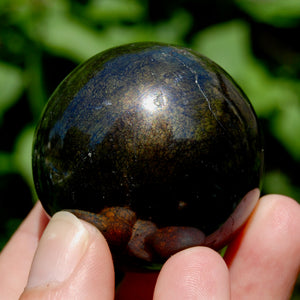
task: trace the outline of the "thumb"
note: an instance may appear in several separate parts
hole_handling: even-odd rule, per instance
[[[52,218],[44,232],[38,246],[32,263],[26,288],[20,298],[20,300],[31,299],[29,300],[40,299],[99,299],[108,300],[114,298],[114,275],[112,259],[108,246],[104,238],[98,230],[93,226],[79,219],[70,213],[66,212],[57,212]]]

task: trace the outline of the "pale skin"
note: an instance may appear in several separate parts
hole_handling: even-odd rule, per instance
[[[224,258],[214,251],[205,247],[195,247],[177,253],[166,262],[160,272],[142,274],[128,273],[115,293],[113,264],[108,246],[102,234],[94,227],[68,213],[59,213],[50,222],[39,201],[0,254],[0,291],[1,299],[31,299],[87,299],[91,300],[128,299],[132,300],[143,299],[167,300],[186,299],[273,299],[289,299],[300,269],[300,205],[292,199],[278,195],[268,195],[260,199],[253,213],[243,229],[230,244]]]

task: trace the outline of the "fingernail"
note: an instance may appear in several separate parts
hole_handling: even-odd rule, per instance
[[[66,212],[58,212],[53,216],[43,234],[34,257],[28,280],[27,288],[39,287],[62,282],[69,278],[84,254],[88,244],[89,235],[83,224],[73,214]]]

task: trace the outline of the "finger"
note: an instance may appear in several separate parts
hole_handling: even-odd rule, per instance
[[[40,203],[38,202],[27,217],[23,222],[2,251],[0,257],[0,283],[1,299],[18,299],[20,295],[23,291],[26,284],[31,263],[40,237],[49,220]]]
[[[232,299],[288,299],[291,293],[300,268],[300,237],[299,233],[300,227],[300,207],[298,203],[289,198],[277,195],[270,195],[262,198],[250,219],[239,236],[229,247],[225,256],[230,272]]]
[[[174,300],[179,299],[221,299],[223,300],[230,299],[230,290],[228,269],[224,261],[218,253],[206,247],[195,247],[180,252],[171,257],[164,265],[159,275],[154,293],[154,299],[159,300],[161,299],[166,300],[170,299]]]
[[[94,300],[92,299],[111,300],[114,296],[114,275],[112,259],[109,249],[105,239],[95,227],[85,222],[78,219],[70,213],[66,212],[59,212],[53,216],[42,236],[35,254],[31,268],[27,285],[24,292],[19,300],[50,299],[85,299]]]

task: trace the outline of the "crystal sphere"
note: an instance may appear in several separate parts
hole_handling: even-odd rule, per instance
[[[219,66],[209,59],[187,48],[159,43],[136,43],[116,47],[98,54],[80,65],[66,77],[50,97],[35,133],[33,149],[33,174],[37,193],[46,211],[51,215],[60,210],[67,210],[92,223],[103,233],[110,247],[115,260],[126,266],[152,267],[165,261],[171,255],[190,246],[205,245],[217,250],[227,244],[246,221],[253,209],[259,197],[263,164],[263,145],[257,117],[247,97],[230,76]]]

